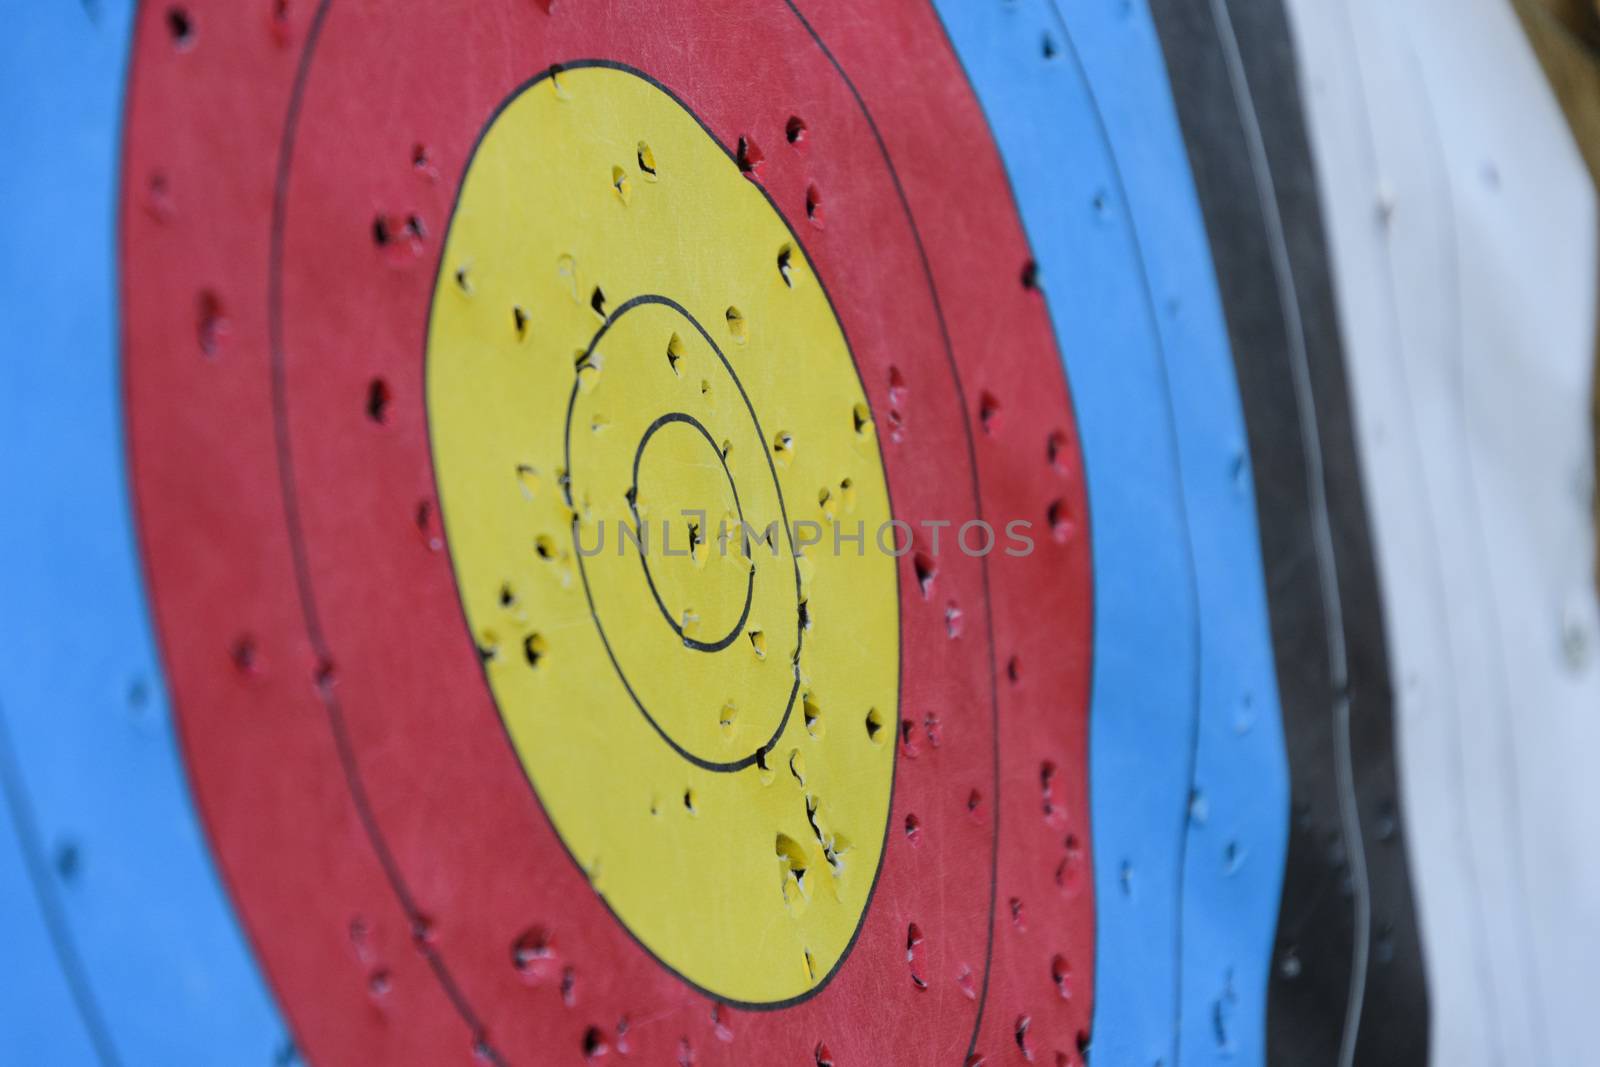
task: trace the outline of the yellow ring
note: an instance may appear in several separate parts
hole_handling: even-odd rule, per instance
[[[837,969],[860,926],[882,856],[891,794],[898,695],[899,625],[895,563],[873,540],[891,516],[884,472],[853,358],[821,283],[783,217],[690,112],[659,86],[632,71],[598,64],[559,71],[524,88],[491,121],[468,167],[450,227],[430,318],[426,394],[441,508],[465,616],[484,658],[485,674],[516,752],[558,834],[616,916],[653,955],[695,986],[732,1003],[777,1004],[805,997]],[[758,533],[779,522],[774,538],[718,542],[719,521],[742,514]],[[667,522],[668,543],[616,544],[619,529],[659,531]],[[798,523],[820,524],[821,545],[793,537]],[[707,516],[690,547],[688,508]]]

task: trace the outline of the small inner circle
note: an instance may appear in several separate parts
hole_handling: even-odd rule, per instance
[[[591,615],[612,666],[635,706],[659,737],[678,755],[697,768],[729,774],[759,764],[786,730],[801,686],[798,672],[789,672],[791,676],[771,733],[735,759],[713,759],[697,753],[678,740],[636,690],[620,657],[627,654],[608,634],[604,612],[596,607],[587,556],[579,540],[579,517],[574,507],[574,486],[584,483],[584,476],[573,456],[573,419],[584,384],[581,372],[573,381],[568,397],[564,433],[562,494],[570,515],[575,557]],[[703,340],[734,387],[757,441],[769,440],[736,370],[703,324],[679,302],[661,294],[642,294],[629,298],[608,315],[578,360],[579,368],[589,365],[598,345],[625,318],[642,309],[663,308],[681,318]],[[773,455],[762,449],[778,507],[778,525],[786,549],[793,583],[795,640],[790,660],[798,663],[804,639],[805,617],[799,562]],[[727,649],[729,640],[736,640],[747,618],[720,644],[706,642],[700,650]],[[726,473],[729,468],[706,428],[695,422],[689,428],[698,430],[713,446]],[[638,467],[644,439],[636,451],[631,498],[637,499]],[[753,609],[753,569],[746,592],[745,614]],[[670,626],[676,621],[657,595],[657,604]],[[678,416],[668,421],[693,421],[686,415],[671,413]],[[674,632],[681,638],[681,628],[673,626]]]
[[[650,567],[649,533],[639,515],[637,507],[640,466],[647,446],[659,431],[670,425],[683,424],[697,432],[717,457],[733,496],[736,514],[740,524],[737,534],[742,535],[744,528],[744,515],[737,488],[724,456],[707,429],[692,415],[681,412],[670,412],[657,417],[643,433],[636,449],[632,471],[632,487],[629,494],[629,508],[642,544],[639,557],[646,582],[662,616],[687,647],[695,651],[716,652],[726,648],[738,638],[748,620],[751,608],[755,570],[753,559],[748,573],[743,606],[739,618],[725,635],[714,641],[702,641],[686,634],[678,616],[667,607],[660,594]],[[663,540],[659,548],[664,554],[669,551],[666,528],[662,526]],[[710,529],[701,529],[701,539],[710,539]],[[711,515],[707,511],[703,517],[709,527]]]

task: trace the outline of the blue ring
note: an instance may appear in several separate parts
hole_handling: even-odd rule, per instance
[[[1090,722],[1090,787],[1097,919],[1092,1060],[1101,1063],[1263,1064],[1267,981],[1287,834],[1288,785],[1244,420],[1207,240],[1155,30],[1143,5],[1127,0],[1064,4],[1027,0],[1001,5],[935,0],[951,41],[990,120],[1039,269],[1073,397],[1087,475],[1095,586],[1094,648]]]
[[[122,110],[134,10],[127,0],[31,5],[16,12],[0,45],[0,134],[19,163],[0,172],[0,196],[20,209],[7,221],[9,246],[28,255],[0,257],[0,331],[8,350],[0,361],[0,476],[14,505],[0,528],[0,548],[10,562],[4,602],[8,620],[0,655],[0,926],[8,957],[0,985],[0,1057],[8,1062],[65,1065],[233,1063],[263,1067],[289,1062],[293,1048],[220,882],[190,794],[154,642],[134,537],[121,404],[116,257]]]

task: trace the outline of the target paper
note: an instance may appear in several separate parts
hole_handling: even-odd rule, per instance
[[[1588,179],[1595,16],[1564,0],[1310,4],[1297,0],[890,0],[506,0],[387,5],[367,0],[87,0],[20,11],[0,44],[0,193],[0,468],[8,494],[0,651],[0,1061],[70,1065],[513,1064],[1394,1065],[1582,1061],[1594,872],[1585,817],[1600,620],[1593,584],[1594,189]]]

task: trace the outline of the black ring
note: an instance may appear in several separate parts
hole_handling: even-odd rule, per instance
[[[645,446],[658,431],[667,425],[681,423],[692,427],[704,438],[718,456],[733,496],[742,534],[745,524],[736,484],[727,466],[726,458],[702,423],[691,415],[681,412],[671,412],[658,417],[644,432],[636,449],[632,471],[632,485],[629,492],[628,503],[642,545],[646,543],[646,533],[637,511],[637,496],[639,468]],[[647,584],[663,617],[687,647],[695,651],[714,652],[724,649],[736,640],[748,620],[753,596],[754,561],[752,557],[742,613],[729,632],[716,642],[703,642],[685,635],[682,627],[665,605],[654,582],[648,561],[648,551],[642,548],[639,557]],[[666,554],[665,539],[662,554]]]

